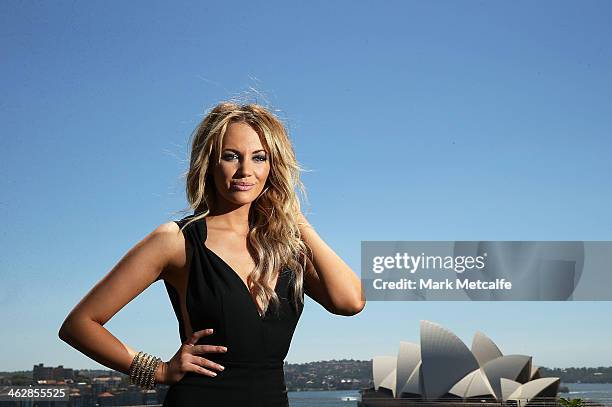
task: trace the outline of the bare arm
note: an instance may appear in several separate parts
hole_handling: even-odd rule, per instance
[[[184,248],[184,240],[178,232],[178,226],[172,221],[158,227],[130,250],[104,278],[93,287],[90,291],[75,307],[66,318],[59,331],[59,337],[64,341],[89,357],[108,367],[127,374],[133,359],[137,352],[127,345],[121,342],[102,326],[128,303],[153,283],[162,277],[163,273],[173,267],[179,267],[187,261]],[[160,382],[166,365],[162,362],[155,373],[156,382]]]
[[[335,314],[349,316],[359,313],[365,306],[365,298],[362,294],[360,279],[352,270],[323,240],[308,222],[303,215],[299,213],[298,222],[303,239],[312,252],[312,260],[307,257],[306,262],[307,266],[304,274],[305,292],[330,312]]]

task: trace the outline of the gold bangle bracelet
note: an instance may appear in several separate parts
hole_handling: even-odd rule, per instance
[[[151,389],[155,387],[155,374],[157,370],[158,367],[162,361],[161,358],[156,357],[153,362],[150,371],[151,372],[150,376],[150,380],[148,384],[148,388]]]
[[[143,387],[147,389],[151,389],[152,388],[151,383],[151,379],[153,374],[153,370],[152,369],[154,364],[156,360],[156,358],[152,356],[150,356],[145,368],[145,374],[142,383],[143,383]]]
[[[148,366],[152,357],[151,355],[145,353],[145,357],[141,363],[141,368],[140,373],[137,379],[138,382],[141,387],[144,387],[144,384],[146,380],[148,372]]]
[[[128,371],[129,378],[131,383],[133,383],[133,374],[137,360],[138,357],[140,352],[138,352],[133,358],[129,368]]]
[[[132,384],[136,384],[136,373],[139,367],[139,363],[142,352],[141,351],[137,353],[132,362],[129,373],[130,381]]]
[[[134,384],[139,385],[140,381],[140,377],[142,369],[142,364],[144,360],[145,355],[144,352],[140,352],[139,356],[138,354],[138,359],[135,366],[134,377]]]
[[[155,386],[155,373],[159,365],[163,361],[159,358],[141,351],[136,354],[136,355],[132,361],[128,372],[131,383],[146,389],[153,389]]]

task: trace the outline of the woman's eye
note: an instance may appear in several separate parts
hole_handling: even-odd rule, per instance
[[[225,154],[221,157],[225,160],[231,160],[238,157],[237,156],[236,154]],[[266,156],[255,156],[254,159],[259,161],[262,162],[266,161],[267,160]]]

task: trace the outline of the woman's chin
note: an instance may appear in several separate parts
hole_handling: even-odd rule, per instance
[[[241,206],[244,205],[254,202],[255,198],[255,197],[250,194],[241,196],[237,194],[235,195],[233,194],[232,198],[230,201],[232,204]]]

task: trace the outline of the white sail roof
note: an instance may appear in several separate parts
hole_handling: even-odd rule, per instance
[[[420,396],[424,401],[437,400],[445,396],[455,396],[465,399],[483,397],[492,397],[499,401],[528,399],[536,397],[554,396],[558,393],[559,378],[540,378],[540,368],[532,364],[532,357],[527,355],[503,355],[495,343],[480,331],[475,333],[472,343],[472,350],[468,349],[462,341],[448,329],[429,321],[420,320],[420,345],[408,342],[401,341],[397,356],[375,356],[372,363],[375,390],[386,389],[396,398],[402,397]]]
[[[420,346],[414,343],[401,341],[397,359],[396,394],[400,395],[409,379],[419,364],[420,362]]]
[[[480,368],[475,371],[474,377],[470,384],[470,385],[465,394],[464,398],[485,397],[491,397],[496,398],[495,394],[489,381],[483,371]]]
[[[465,395],[475,375],[480,369],[476,369],[461,379],[450,389],[448,393],[455,395],[462,398],[465,398]]]
[[[403,387],[398,394],[406,393],[418,395],[423,395],[423,384],[421,366],[422,361],[420,361],[407,381]]]
[[[523,384],[519,387],[509,396],[508,400],[513,400],[530,399],[536,397],[549,389],[552,393],[556,393],[560,382],[560,378],[550,377],[546,378],[541,378],[533,380]]]
[[[489,361],[496,358],[502,356],[502,353],[495,343],[488,337],[484,333],[477,331],[473,337],[472,346],[471,350],[478,362],[480,366],[482,366]]]
[[[512,393],[518,389],[522,384],[518,382],[509,379],[503,378],[501,378],[500,381],[501,382],[502,400],[504,401],[508,400],[508,399]]]
[[[425,396],[425,400],[434,400],[445,395],[458,380],[479,367],[478,363],[474,356],[464,343],[453,333],[440,325],[424,320],[420,320],[421,357]]]
[[[505,355],[489,361],[482,368],[491,385],[497,399],[502,400],[502,392],[500,379],[504,378],[523,383],[529,380],[529,374],[531,365],[531,356],[523,355]]]
[[[394,369],[379,383],[379,388],[383,388],[387,389],[391,391],[393,395],[393,397],[396,397],[396,369]]]
[[[382,382],[390,373],[396,369],[397,360],[397,356],[375,356],[372,363],[373,369],[373,378],[375,390],[378,390],[378,388]]]

